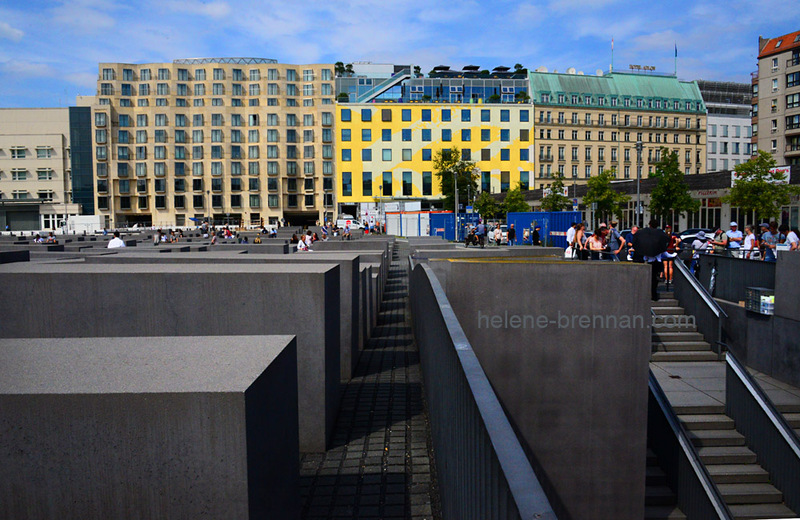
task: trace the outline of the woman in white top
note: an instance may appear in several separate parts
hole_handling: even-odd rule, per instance
[[[793,228],[787,235],[786,243],[790,245],[790,251],[800,250],[800,236],[798,236],[798,228]]]
[[[751,225],[745,225],[745,237],[743,241],[742,249],[744,257],[742,258],[749,259],[753,256],[753,251],[758,251],[757,240]]]

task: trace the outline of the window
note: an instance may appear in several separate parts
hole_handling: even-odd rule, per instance
[[[385,161],[391,161],[392,159],[392,150],[390,149],[382,149],[382,160]]]
[[[351,130],[349,129],[342,129],[341,132],[341,141],[347,142],[351,141]]]
[[[462,109],[461,112],[461,121],[463,122],[467,122],[471,121],[471,110],[469,109]]]
[[[794,87],[800,85],[800,72],[794,72],[786,75],[786,88]]]
[[[500,152],[500,160],[503,161],[509,161],[510,159],[510,150],[508,149],[501,149]]]
[[[529,122],[529,116],[530,118],[529,110],[520,110],[520,122]]]
[[[351,120],[351,110],[349,109],[342,109],[341,112],[341,120],[344,122],[350,122]]]
[[[510,130],[508,129],[501,129],[500,134],[500,140],[506,142],[510,141]]]
[[[388,171],[383,172],[382,193],[383,197],[390,197],[393,195],[392,188],[392,172]]]
[[[425,142],[429,142],[432,140],[431,133],[431,129],[422,129],[421,133],[422,135],[422,141]]]
[[[341,178],[342,180],[342,196],[352,196],[352,176],[351,172],[342,172]]]
[[[481,129],[481,140],[482,142],[486,142],[491,141],[491,130],[489,129]]]
[[[372,140],[371,133],[371,129],[362,129],[362,133],[361,138],[362,142],[371,142]]]
[[[372,159],[372,150],[368,148],[363,148],[362,151],[362,161],[367,162],[371,161]]]
[[[361,118],[362,122],[368,122],[372,121],[372,110],[370,109],[362,109],[361,112]]]
[[[385,142],[390,142],[391,140],[391,129],[383,129],[382,132],[382,141]]]
[[[800,93],[790,95],[786,96],[786,108],[795,108],[800,107]]]
[[[490,122],[491,120],[490,114],[490,110],[486,109],[482,109],[481,112],[481,122]]]
[[[503,122],[509,122],[510,120],[510,111],[506,109],[504,109],[500,111],[500,121]]]
[[[401,133],[402,139],[402,141],[407,142],[411,141],[412,139],[411,129],[402,129]]]
[[[343,162],[351,161],[351,149],[342,149],[341,158]]]
[[[401,112],[401,120],[406,122],[411,121],[411,110],[409,109],[402,109]]]
[[[778,82],[778,78],[773,78],[772,81],[772,91],[775,92],[779,89]]]

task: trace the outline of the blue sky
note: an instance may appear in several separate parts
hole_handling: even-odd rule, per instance
[[[274,58],[289,64],[365,61],[420,64],[424,73],[440,63],[456,68],[473,63],[483,68],[520,63],[529,68],[541,66],[562,71],[570,67],[589,73],[609,67],[611,38],[615,41],[615,69],[626,69],[629,64],[654,65],[661,72],[672,72],[675,42],[678,47],[678,75],[682,78],[749,82],[749,73],[756,68],[758,36],[778,36],[800,29],[800,9],[796,0],[747,1],[735,0],[648,2],[622,0],[471,1],[467,0],[339,1],[214,0],[205,2],[186,0],[74,0],[68,1],[6,0],[0,4],[0,107],[70,106],[78,94],[94,95],[99,62],[148,63],[190,57],[248,56]]]

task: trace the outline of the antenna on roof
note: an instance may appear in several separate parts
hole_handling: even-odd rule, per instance
[[[614,40],[612,35],[611,44],[611,61],[610,68],[609,72],[613,72],[613,66],[614,44]]]

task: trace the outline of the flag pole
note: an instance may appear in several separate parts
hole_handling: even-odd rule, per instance
[[[675,41],[674,63],[674,74],[677,79],[677,45]]]
[[[610,72],[613,72],[614,54],[614,40],[612,36],[611,45],[611,61]]]

